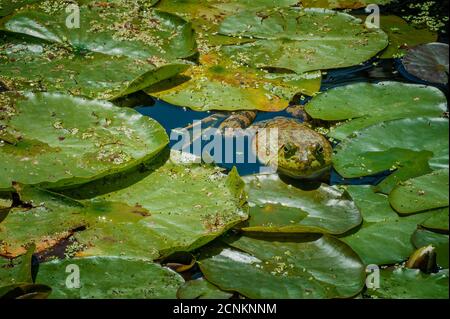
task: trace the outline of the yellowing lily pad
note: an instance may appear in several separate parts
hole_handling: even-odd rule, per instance
[[[199,265],[207,280],[226,291],[236,291],[249,298],[260,299],[306,299],[351,297],[358,294],[363,287],[365,276],[364,267],[357,255],[346,245],[333,237],[305,235],[296,239],[289,240],[283,239],[260,239],[244,237],[228,241],[231,247],[216,247],[205,252],[203,257],[199,261]]]
[[[255,232],[296,233],[313,232],[337,234],[342,234],[359,225],[362,221],[360,213],[351,199],[346,196],[342,190],[322,184],[316,189],[304,190],[284,182],[275,174],[270,175],[260,175],[245,177],[247,191],[249,195],[249,223],[242,229],[247,232]]]
[[[320,9],[283,8],[274,10],[246,11],[227,18],[221,24],[219,32],[224,35],[254,39],[252,43],[224,46],[222,51],[240,63],[259,68],[270,68],[290,70],[300,74],[309,71],[345,67],[359,64],[371,58],[388,45],[387,34],[379,29],[369,29],[358,19],[343,13]]]
[[[300,75],[294,74],[281,74],[271,73],[239,65],[217,53],[210,53],[200,56],[200,65],[192,67],[180,75],[159,83],[145,90],[150,95],[170,103],[200,111],[213,110],[248,110],[279,111],[285,109],[288,105],[290,100],[297,94],[313,95],[320,90],[321,82],[321,72],[313,72]]]
[[[78,185],[104,176],[122,171],[139,164],[157,155],[168,143],[168,138],[164,128],[151,118],[142,116],[134,110],[126,108],[119,108],[107,102],[87,99],[56,93],[21,93],[5,92],[0,94],[0,159],[2,166],[0,173],[0,191],[12,189],[12,183],[35,184],[56,188]]]
[[[190,24],[179,17],[150,8],[151,3],[136,2],[130,3],[120,0],[106,2],[86,1],[80,6],[80,25],[71,27],[67,25],[68,14],[65,10],[68,4],[64,1],[47,0],[33,6],[28,6],[1,20],[0,27],[8,33],[2,35],[0,42],[1,51],[0,80],[8,89],[42,91],[67,91],[75,95],[83,95],[93,98],[112,99],[132,93],[184,71],[188,66],[179,64],[178,60],[192,56],[196,51],[196,44]]]

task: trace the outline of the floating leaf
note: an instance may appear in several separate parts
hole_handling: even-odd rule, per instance
[[[335,187],[331,187],[324,184],[315,189],[302,189],[283,182],[275,173],[271,175],[260,175],[245,177],[247,191],[249,195],[250,217],[248,224],[242,230],[252,232],[271,232],[292,233],[315,232],[337,234],[341,234],[359,225],[362,221],[360,213],[351,200],[346,197],[342,191]]]
[[[445,268],[449,268],[449,235],[436,233],[428,230],[418,228],[414,233],[411,238],[411,240],[415,247],[420,248],[431,244],[436,248],[436,252],[437,262],[438,266]]]
[[[449,231],[449,208],[448,207],[441,209],[437,210],[435,214],[429,218],[423,221],[421,224],[422,227],[435,231],[443,231],[448,233]]]
[[[388,47],[384,50],[380,56],[380,58],[385,59],[395,58],[406,53],[408,48],[422,44],[436,41],[438,37],[437,33],[431,31],[427,28],[414,26],[410,24],[400,17],[393,15],[380,15],[380,28],[388,35],[389,41]],[[367,16],[362,16],[356,15],[365,21]]]
[[[448,134],[449,128],[448,119],[442,118],[408,118],[379,123],[356,132],[354,136],[346,139],[339,144],[335,149],[336,153],[333,159],[334,166],[338,173],[347,178],[351,178],[371,175],[383,172],[387,170],[394,170],[410,157],[411,151],[419,152],[422,151],[428,151],[433,152],[433,157],[429,162],[431,169],[438,169],[448,168]]]
[[[355,132],[382,121],[413,117],[427,116],[429,117],[440,116],[447,110],[447,103],[445,95],[439,90],[433,87],[420,85],[386,81],[377,83],[357,83],[333,88],[315,97],[306,105],[305,109],[310,116],[317,119],[333,121],[353,120],[341,124],[332,129],[329,135],[334,138],[341,140]]]
[[[56,260],[40,264],[35,283],[42,283],[52,287],[52,292],[49,297],[56,299],[76,298],[89,299],[109,298],[120,299],[132,298],[149,299],[175,299],[178,288],[184,283],[183,278],[175,272],[145,260],[116,257],[91,257],[60,260]],[[74,269],[79,273],[81,286],[73,288],[67,286],[66,282],[70,273],[74,274]]]
[[[254,69],[239,65],[219,54],[211,53],[199,56],[201,65],[192,67],[180,75],[159,83],[145,90],[150,95],[161,99],[169,103],[200,111],[215,110],[248,110],[279,111],[285,109],[288,105],[290,100],[297,94],[302,93],[311,96],[320,90],[321,80],[321,72],[313,72],[301,75],[293,74],[276,74]]]
[[[389,200],[392,207],[400,214],[411,214],[433,209],[445,207],[449,207],[449,172],[447,168],[443,170],[438,170],[426,175],[411,179],[396,186],[389,195]]]
[[[369,4],[384,5],[391,3],[394,0],[302,0],[301,2],[304,7],[317,8],[340,9],[357,9],[367,7]]]
[[[229,243],[234,248],[226,248],[220,247],[207,253],[199,262],[202,271],[208,281],[227,291],[236,291],[249,298],[262,299],[336,298],[351,297],[357,294],[363,288],[365,275],[364,268],[356,254],[345,244],[332,237],[306,235],[295,240],[259,239],[243,237]]]
[[[367,289],[366,294],[374,298],[395,299],[449,299],[449,292],[448,288],[449,284],[449,278],[448,269],[440,271],[439,273],[433,274],[425,274],[417,269],[406,269],[398,268],[393,270],[387,269],[380,271],[380,287],[376,289]]]
[[[434,212],[429,212],[405,217],[401,217],[390,207],[387,195],[374,193],[370,187],[364,186],[350,186],[348,191],[361,211],[364,219],[364,223],[360,229],[341,239],[349,245],[361,258],[366,265],[373,264],[383,265],[401,262],[407,259],[415,249],[410,240],[411,236],[415,231],[418,224],[428,217],[433,216]]]
[[[222,51],[237,61],[258,68],[268,68],[285,69],[301,73],[314,70],[335,68],[355,65],[367,60],[386,47],[387,43],[387,35],[379,29],[368,29],[357,19],[347,14],[318,9],[305,9],[283,8],[285,9],[265,10],[256,12],[248,11],[226,18],[222,23],[219,30],[221,34],[238,37],[257,39],[252,42],[239,45],[223,46]]]
[[[5,92],[0,94],[1,103],[0,126],[0,160],[2,164],[0,175],[0,190],[10,190],[12,182],[28,184],[38,184],[48,187],[65,187],[80,184],[130,168],[158,154],[168,143],[168,137],[163,127],[150,118],[142,116],[132,109],[115,107],[111,103],[54,93],[19,93]]]
[[[180,287],[177,293],[177,297],[180,299],[228,299],[234,294],[227,292],[223,291],[209,282],[203,278],[200,279],[187,281],[185,284]]]
[[[28,4],[36,3],[43,0],[0,0],[0,17],[3,17],[8,15],[12,13],[17,9],[22,7]]]
[[[363,218],[366,223],[373,223],[398,220],[398,216],[394,210],[393,211],[385,195],[374,192],[373,186],[360,186],[352,185],[347,187],[347,191],[360,211]]]
[[[427,43],[408,50],[402,61],[403,65],[408,73],[422,80],[433,83],[448,84],[449,62],[449,48],[448,44],[440,43]]]
[[[189,23],[176,16],[147,8],[151,4],[131,3],[117,0],[107,3],[107,11],[101,4],[94,1],[89,1],[80,6],[80,14],[83,18],[79,28],[69,28],[66,24],[67,15],[65,2],[51,0],[32,7],[28,7],[2,20],[0,27],[15,34],[2,35],[0,46],[1,51],[0,80],[7,88],[18,90],[67,91],[73,94],[105,99],[112,99],[138,91],[148,86],[173,76],[185,70],[188,66],[174,62],[181,58],[191,57],[196,51],[193,31]]]
[[[36,242],[38,253],[57,245],[60,240],[73,236],[81,251],[74,252],[79,256],[122,256],[154,259],[169,255],[174,252],[193,250],[205,244],[246,218],[243,205],[244,198],[242,181],[234,170],[227,176],[221,173],[220,169],[198,165],[180,165],[169,162],[162,166],[155,165],[149,170],[136,169],[135,173],[128,171],[117,177],[88,184],[79,191],[84,192],[97,191],[108,193],[92,200],[78,201],[47,191],[26,187],[19,191],[22,200],[35,206],[29,210],[13,209],[0,227],[1,255],[13,257],[24,253],[24,247],[31,242]],[[120,190],[111,192],[111,188]]]

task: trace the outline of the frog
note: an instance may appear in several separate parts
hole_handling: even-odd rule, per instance
[[[333,149],[330,143],[326,137],[312,129],[306,124],[292,118],[282,117],[276,117],[272,119],[254,123],[249,129],[255,129],[255,134],[252,141],[252,148],[258,159],[262,164],[276,169],[279,174],[295,179],[319,179],[325,175],[330,170],[331,166]],[[276,136],[271,135],[270,129],[278,128],[278,141],[273,141]],[[262,133],[261,129],[266,129],[266,137],[257,138]]]

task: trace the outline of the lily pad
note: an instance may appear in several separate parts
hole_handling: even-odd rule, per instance
[[[301,2],[304,7],[316,8],[339,9],[357,9],[361,8],[366,7],[370,4],[385,5],[394,1],[392,0],[302,0]]]
[[[449,278],[448,269],[440,271],[439,273],[433,274],[425,274],[417,269],[406,269],[398,268],[393,270],[388,269],[380,271],[380,288],[376,289],[368,289],[365,293],[373,298],[396,299],[449,299]]]
[[[203,278],[200,279],[187,281],[185,284],[180,287],[177,293],[177,297],[180,299],[228,299],[234,294],[227,292],[223,291],[209,282]]]
[[[52,287],[52,292],[49,297],[55,299],[79,299],[97,299],[101,298],[122,299],[132,298],[149,299],[175,299],[178,288],[184,283],[183,278],[175,272],[148,261],[137,259],[130,259],[119,257],[91,257],[60,260],[56,260],[40,264],[35,283],[42,283]],[[76,268],[79,272],[80,286],[73,288],[66,285],[67,280],[71,273],[71,269]]]
[[[359,225],[362,221],[360,213],[351,199],[347,198],[342,190],[323,184],[315,189],[302,189],[284,182],[275,174],[270,175],[258,175],[245,177],[246,187],[249,196],[248,200],[250,207],[249,212],[250,218],[243,230],[247,232],[266,232],[295,233],[314,232],[336,234],[342,234]]]
[[[444,234],[436,233],[428,230],[419,228],[414,233],[411,238],[411,240],[416,248],[423,247],[432,244],[436,249],[436,258],[438,266],[445,268],[449,268],[449,234]]]
[[[432,216],[421,223],[421,226],[428,229],[435,231],[444,232],[448,233],[449,231],[449,209],[447,206],[446,208],[440,209]]]
[[[350,66],[359,64],[371,58],[388,45],[387,35],[379,29],[367,29],[361,21],[348,14],[320,9],[283,8],[274,10],[248,11],[226,18],[222,23],[219,30],[221,34],[243,38],[256,39],[252,42],[238,45],[223,46],[222,51],[240,63],[259,68],[271,68],[295,71],[300,74],[309,71]]]
[[[370,187],[364,186],[350,186],[348,190],[363,215],[364,222],[361,228],[341,239],[349,245],[361,258],[366,265],[373,264],[381,265],[398,263],[407,259],[415,249],[410,239],[419,224],[425,219],[434,215],[433,211],[411,216],[401,217],[390,207],[387,195],[374,193]]]
[[[413,117],[425,116],[429,117],[440,116],[447,110],[447,103],[445,95],[438,89],[428,86],[387,81],[376,83],[357,83],[333,88],[313,98],[310,102],[306,104],[305,109],[312,118],[330,121],[337,121],[352,120],[333,127],[329,135],[334,138],[341,140],[355,132],[382,121]]]
[[[144,91],[150,95],[172,104],[190,108],[198,111],[217,110],[248,110],[279,111],[285,109],[288,105],[290,100],[297,94],[313,95],[320,90],[321,82],[321,72],[313,72],[301,75],[293,74],[276,74],[241,66],[218,54],[200,55],[200,65],[192,67],[180,75],[154,85]]]
[[[348,246],[336,239],[325,235],[321,236],[304,235],[296,240],[259,239],[247,237],[242,237],[228,243],[233,247],[218,247],[207,252],[199,262],[200,267],[207,280],[227,291],[236,291],[249,298],[261,299],[293,299],[340,298],[356,296],[363,288],[365,277],[364,267],[358,257]]]
[[[2,20],[0,27],[9,33],[3,34],[0,43],[1,50],[0,80],[7,88],[17,90],[68,91],[75,95],[83,95],[93,98],[112,99],[132,93],[184,71],[189,66],[179,63],[179,59],[190,57],[196,52],[195,40],[189,23],[176,16],[149,8],[147,4],[136,2],[130,7],[129,3],[121,0],[111,1],[106,4],[106,10],[99,2],[87,1],[80,6],[80,14],[82,21],[79,28],[69,28],[66,24],[67,14],[65,1],[55,1],[51,0],[28,7]]]
[[[448,83],[449,64],[449,45],[442,43],[428,43],[409,49],[402,61],[403,65],[408,73],[424,81],[433,83],[446,84]]]
[[[389,45],[379,57],[383,59],[398,58],[406,53],[408,49],[418,45],[436,41],[439,38],[436,32],[431,31],[427,28],[416,26],[410,24],[400,17],[393,15],[380,15],[380,28],[388,34],[389,41]],[[355,15],[364,20],[368,17],[366,16]]]
[[[123,171],[155,156],[168,144],[168,138],[164,128],[151,118],[142,116],[132,109],[116,107],[108,102],[87,99],[56,93],[21,93],[5,92],[0,94],[1,103],[0,128],[0,160],[2,164],[0,175],[0,191],[10,190],[13,182],[28,184],[38,184],[42,186],[56,188],[78,185],[111,174]]]
[[[449,207],[449,172],[447,168],[442,170],[438,170],[426,175],[411,179],[396,186],[389,195],[389,200],[392,207],[400,214],[411,214],[433,209],[445,207]]]
[[[431,169],[441,169],[448,168],[448,134],[449,128],[448,119],[442,118],[435,118],[424,117],[420,118],[409,118],[389,121],[376,124],[368,127],[357,132],[353,136],[342,141],[335,149],[336,153],[333,159],[334,166],[338,173],[347,178],[351,178],[371,175],[383,172],[389,170],[394,170],[401,166],[404,161],[408,159],[412,151],[418,152],[425,151],[433,152],[433,156],[429,162]]]
[[[181,165],[168,162],[162,166],[155,165],[148,169],[137,168],[135,172],[128,171],[114,178],[98,181],[81,188],[81,192],[103,192],[107,194],[89,200],[77,201],[67,197],[39,189],[26,187],[19,191],[22,201],[32,204],[33,208],[27,210],[13,209],[0,227],[1,255],[13,257],[24,253],[24,247],[31,242],[36,243],[37,250],[41,252],[53,247],[62,239],[73,236],[80,248],[76,256],[118,256],[154,259],[166,256],[178,251],[189,251],[204,245],[246,218],[244,203],[243,182],[234,170],[227,176],[216,168],[199,165]]]
[[[17,9],[29,4],[32,4],[43,0],[0,0],[0,17],[3,17],[8,15],[12,13]]]

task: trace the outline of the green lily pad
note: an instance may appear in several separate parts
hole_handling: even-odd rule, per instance
[[[447,207],[445,208],[439,209],[434,215],[427,219],[422,222],[421,225],[423,227],[434,231],[438,231],[449,232],[449,208]]]
[[[43,0],[0,0],[0,17],[3,17],[8,15],[12,13],[17,9],[29,4],[32,4]]]
[[[411,238],[411,240],[415,247],[418,248],[426,246],[432,244],[436,249],[436,260],[439,267],[445,268],[449,268],[449,234],[444,234],[436,233],[428,230],[419,228],[414,233]]]
[[[449,278],[448,269],[440,271],[439,273],[433,274],[425,274],[417,269],[406,269],[398,268],[394,270],[387,269],[380,271],[380,288],[376,289],[368,289],[365,293],[373,298],[396,299],[449,299]]]
[[[0,254],[6,256],[16,256],[24,253],[25,246],[31,242],[35,242],[39,253],[55,246],[63,239],[73,236],[80,250],[74,253],[78,256],[120,256],[155,259],[169,255],[174,252],[193,250],[207,243],[246,218],[244,203],[243,183],[234,169],[227,177],[219,169],[200,165],[180,165],[169,162],[162,166],[156,164],[148,169],[137,168],[134,172],[129,171],[111,179],[101,180],[85,186],[79,191],[88,193],[97,191],[105,194],[89,200],[77,201],[67,197],[35,188],[25,187],[19,191],[22,201],[33,204],[30,210],[13,209],[0,225]]]
[[[222,51],[240,63],[259,68],[272,68],[290,70],[300,74],[309,71],[351,66],[364,62],[372,57],[387,46],[388,42],[386,34],[379,29],[367,29],[361,21],[347,14],[327,10],[315,9],[282,8],[274,10],[248,11],[226,18],[222,23],[219,30],[221,34],[252,39],[257,39],[252,42],[238,45],[223,46]]]
[[[146,93],[172,104],[190,108],[198,111],[217,110],[248,110],[279,111],[285,109],[293,97],[297,94],[313,95],[320,90],[321,82],[321,72],[313,72],[301,75],[293,74],[276,74],[241,66],[215,52],[200,56],[200,65],[192,67],[180,75],[154,85],[145,90]]]
[[[357,83],[334,88],[315,97],[305,106],[305,110],[313,118],[330,121],[341,121],[351,119],[351,121],[342,123],[333,128],[329,135],[334,138],[341,140],[355,132],[382,121],[413,117],[427,116],[428,117],[440,116],[447,110],[447,103],[445,95],[439,90],[433,87],[420,85],[386,81],[378,83]]]
[[[2,164],[0,175],[0,191],[11,190],[12,181],[27,184],[37,184],[47,187],[57,188],[82,184],[101,177],[123,171],[155,156],[168,144],[168,138],[164,128],[151,118],[142,116],[132,109],[116,107],[110,103],[55,93],[21,93],[5,92],[0,94],[1,103],[0,128],[0,160]]]
[[[342,234],[359,225],[362,221],[360,213],[351,200],[340,190],[336,187],[331,187],[324,184],[314,190],[304,190],[283,182],[275,173],[271,175],[258,175],[245,177],[246,187],[249,196],[248,200],[250,208],[249,210],[250,218],[243,231],[250,232],[271,232],[292,233],[315,232],[335,234]]]
[[[53,299],[79,299],[97,299],[101,298],[122,299],[132,298],[149,299],[175,299],[178,288],[184,283],[183,278],[175,272],[148,261],[137,259],[130,259],[119,257],[93,257],[89,258],[81,258],[57,260],[40,264],[35,283],[42,283],[52,287],[52,292],[49,297]],[[80,287],[67,287],[66,282],[71,273],[71,269],[77,267],[79,271]]]
[[[400,214],[411,214],[428,210],[445,207],[449,207],[449,169],[443,169],[415,178],[411,179],[396,186],[389,195],[389,200],[392,207]]]
[[[199,261],[200,268],[208,281],[227,291],[236,291],[249,298],[260,299],[271,299],[336,298],[351,297],[359,293],[363,287],[365,278],[364,267],[358,257],[348,246],[336,239],[325,235],[321,236],[305,235],[295,240],[271,239],[260,239],[244,237],[229,242],[232,248],[219,247],[208,252]]]
[[[422,118],[409,118],[389,121],[376,124],[356,132],[353,136],[342,141],[336,148],[333,160],[334,166],[338,173],[344,177],[351,178],[371,175],[383,172],[389,170],[394,170],[410,157],[411,151],[419,152],[422,151],[428,151],[433,152],[433,156],[429,162],[431,169],[441,169],[448,168],[448,134],[449,128],[448,119],[442,118],[432,118],[424,117]]]
[[[227,292],[223,291],[209,282],[203,278],[200,279],[187,281],[185,284],[180,287],[177,293],[177,297],[180,299],[228,299],[234,294]]]
[[[391,3],[394,0],[302,0],[301,2],[304,7],[316,8],[339,9],[357,9],[369,6],[369,4],[384,5]]]
[[[391,208],[386,195],[374,192],[374,186],[363,186],[351,185],[346,188],[347,191],[360,211],[364,221],[367,223],[375,223],[380,222],[393,221],[398,220],[398,216],[395,211]]]
[[[27,248],[26,254],[15,259],[0,258],[0,299],[11,299],[15,298],[22,299],[42,299],[47,297],[51,291],[51,288],[45,285],[35,284],[33,283],[32,272],[32,256],[35,250],[35,246],[33,245]]]
[[[374,193],[372,188],[365,186],[349,186],[348,191],[363,215],[364,222],[360,229],[342,238],[361,258],[366,265],[373,264],[381,265],[398,263],[407,259],[415,249],[410,239],[419,224],[425,219],[434,215],[433,211],[421,214],[403,217],[399,216],[389,205],[388,197],[383,194]]]
[[[9,33],[3,35],[0,44],[1,51],[0,80],[7,88],[17,90],[68,91],[75,95],[83,95],[93,98],[112,99],[132,93],[184,71],[189,66],[179,63],[179,59],[190,57],[197,51],[192,29],[189,23],[176,16],[149,8],[149,4],[137,2],[130,6],[128,2],[119,0],[107,2],[107,11],[100,3],[93,1],[84,2],[80,7],[81,24],[79,28],[69,28],[66,24],[67,15],[65,1],[44,1],[34,6],[25,8],[1,21],[0,27]]]

